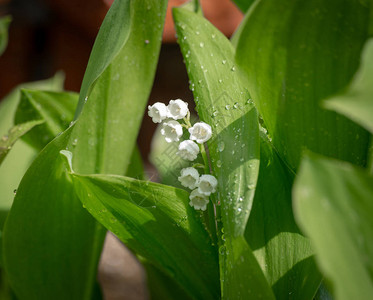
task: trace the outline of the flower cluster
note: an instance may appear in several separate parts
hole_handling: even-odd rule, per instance
[[[192,126],[190,123],[190,115],[187,103],[179,99],[175,100],[171,100],[167,106],[163,103],[158,102],[148,107],[148,114],[154,123],[162,123],[161,133],[165,138],[166,142],[170,143],[179,141],[183,134],[183,127],[187,128],[190,135],[189,139],[179,143],[177,154],[183,159],[190,161],[194,161],[197,157],[203,144],[211,138],[212,134],[211,126],[203,122],[197,122]],[[182,185],[192,190],[189,197],[190,201],[189,204],[196,209],[206,210],[210,194],[216,192],[217,182],[214,176],[207,174],[200,175],[197,169],[193,167],[189,167],[181,170],[181,174],[178,178]],[[182,124],[177,120],[184,120]]]

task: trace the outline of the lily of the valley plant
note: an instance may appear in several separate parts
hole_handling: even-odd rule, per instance
[[[160,128],[160,134],[155,135],[150,158],[160,174],[160,183],[151,182],[145,176],[136,141],[155,75],[167,5],[167,0],[115,0],[102,25],[93,48],[79,94],[62,90],[62,76],[16,88],[0,105],[0,170],[1,277],[0,299],[70,299],[83,300],[103,298],[97,280],[97,268],[107,230],[113,232],[137,257],[144,267],[151,299],[368,299],[373,299],[373,201],[372,150],[373,114],[373,55],[371,2],[356,0],[233,1],[246,14],[232,38],[228,39],[205,18],[198,2],[194,0],[172,10],[179,45],[185,62],[196,107],[196,115],[181,98],[148,106],[148,115]],[[6,45],[9,18],[0,18],[0,54]]]

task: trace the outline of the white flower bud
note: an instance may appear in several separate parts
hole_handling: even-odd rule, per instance
[[[193,207],[197,210],[200,210],[205,211],[207,207],[207,205],[209,201],[208,197],[207,197],[199,192],[198,189],[196,189],[192,191],[189,197],[190,200],[189,205]]]
[[[203,122],[197,122],[199,123],[195,123],[193,127],[189,128],[188,130],[190,134],[190,139],[192,140],[196,140],[198,144],[199,143],[201,144],[203,143],[210,139],[212,134],[211,126]]]
[[[188,188],[193,189],[197,187],[199,180],[199,175],[198,171],[194,168],[193,167],[189,167],[187,168],[183,168],[181,171],[181,176],[178,177],[178,179],[183,186]]]
[[[179,141],[179,140],[183,133],[183,131],[182,127],[179,122],[171,120],[172,121],[165,122],[162,124],[161,133],[165,138],[166,142],[170,143],[171,142],[175,141]]]
[[[216,178],[215,177],[211,175],[206,174],[201,176],[198,185],[198,191],[203,195],[208,196],[216,191],[217,183],[218,183]]]
[[[175,99],[177,100],[170,100],[168,106],[168,116],[169,118],[173,118],[174,120],[183,119],[187,114],[189,110],[188,109],[188,103],[185,102],[180,99]]]
[[[149,117],[151,117],[153,122],[156,123],[160,123],[165,119],[166,119],[168,115],[168,111],[167,106],[163,103],[157,102],[151,106],[149,104],[148,109],[148,113]]]
[[[191,140],[185,140],[179,144],[179,151],[176,153],[182,158],[186,160],[192,161],[196,159],[199,152],[199,148],[197,144]]]

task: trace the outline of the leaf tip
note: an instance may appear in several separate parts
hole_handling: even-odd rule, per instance
[[[72,166],[72,159],[73,155],[72,152],[65,150],[61,150],[60,153],[65,165],[71,175],[72,174],[74,173]]]

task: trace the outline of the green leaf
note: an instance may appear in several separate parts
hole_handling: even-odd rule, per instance
[[[320,269],[333,286],[332,290],[336,299],[371,299],[373,295],[373,266],[371,258],[373,254],[372,240],[373,236],[373,184],[373,177],[357,167],[344,162],[328,159],[314,155],[309,155],[303,160],[298,177],[296,179],[293,191],[293,199],[294,211],[297,222],[306,235],[310,238],[317,256],[317,261]]]
[[[2,55],[6,48],[8,43],[8,28],[10,23],[12,19],[11,16],[0,17],[0,56]]]
[[[21,99],[15,115],[15,123],[17,124],[32,120],[43,120],[46,122],[42,125],[37,127],[24,137],[24,140],[37,149],[41,149],[58,134],[65,130],[73,119],[74,113],[78,100],[78,94],[69,92],[38,91],[23,89],[21,92]]]
[[[9,130],[8,134],[3,136],[0,140],[0,166],[3,161],[9,152],[12,148],[16,141],[36,126],[41,124],[45,122],[42,120],[34,120],[36,121],[32,121],[24,123],[19,124],[13,127]]]
[[[116,0],[109,10],[108,17],[109,21],[104,22],[96,41],[97,45],[107,44],[103,50],[96,50],[95,54],[105,56],[100,58],[93,54],[88,72],[103,69],[103,64],[108,66],[91,78],[99,76],[86,94],[82,86],[83,103],[76,113],[79,117],[75,124],[47,145],[34,162],[22,180],[4,230],[4,244],[5,266],[11,283],[20,298],[35,299],[91,299],[95,289],[97,265],[106,231],[83,208],[73,189],[72,184],[59,157],[59,150],[70,149],[74,154],[74,166],[81,173],[111,173],[124,174],[129,164],[146,102],[150,92],[160,46],[162,30],[166,8],[166,1],[160,2],[155,0],[137,1]],[[123,38],[129,29],[128,38]],[[129,16],[124,21],[123,16]],[[121,41],[121,46],[116,42]]]
[[[365,130],[333,112],[323,110],[319,106],[321,100],[339,91],[348,83],[358,66],[361,50],[367,36],[368,18],[369,13],[367,7],[359,0],[347,1],[343,6],[339,0],[324,1],[320,0],[308,1],[298,0],[280,1],[270,0],[259,2],[248,12],[236,51],[237,62],[247,75],[249,90],[264,121],[276,149],[293,170],[297,169],[302,152],[306,148],[316,152],[362,165],[366,164],[368,140],[369,136]]]
[[[373,39],[369,39],[364,48],[361,65],[345,93],[336,96],[329,99],[324,102],[324,106],[327,108],[342,114],[364,127],[372,133],[373,133],[373,101],[372,97],[373,93],[373,82],[372,78],[373,74]]]
[[[166,7],[166,1],[149,0],[145,1],[131,1],[130,23],[131,31],[120,51],[97,80],[91,94],[88,94],[86,103],[72,134],[69,148],[74,154],[74,168],[81,173],[96,173],[125,174],[137,137],[143,115],[153,82],[160,47],[162,28]],[[127,0],[116,1],[122,5],[121,9],[127,9]],[[103,22],[103,26],[110,26],[110,23]],[[88,152],[92,159],[87,159]],[[110,9],[116,9],[115,5]],[[100,33],[96,39],[100,39]]]
[[[20,139],[13,147],[11,152],[7,156],[0,167],[0,227],[2,228],[7,214],[13,201],[14,195],[14,191],[18,186],[21,179],[31,162],[36,155],[36,150],[32,148]],[[64,77],[61,73],[57,73],[55,76],[47,80],[23,84],[14,89],[11,93],[2,100],[0,104],[0,136],[5,135],[9,129],[14,125],[13,118],[19,102],[20,94],[20,90],[22,87],[30,89],[62,90]]]
[[[66,176],[62,161],[58,156],[61,147],[65,147],[72,127],[46,146],[33,163],[24,176],[18,189],[12,208],[9,213],[4,229],[3,245],[4,249],[4,264],[12,287],[19,299],[50,299],[52,294],[54,299],[91,299],[92,289],[88,280],[95,272],[92,260],[97,260],[96,240],[95,229],[92,218],[81,206],[80,202],[75,193],[73,187]],[[58,213],[54,212],[58,209]]]
[[[80,199],[89,212],[132,250],[146,259],[166,274],[177,281],[190,294],[199,299],[214,299],[218,296],[219,286],[217,252],[211,245],[211,241],[207,233],[194,210],[189,204],[188,193],[183,190],[146,181],[142,181],[130,178],[111,175],[83,175],[72,173],[72,177],[75,189]],[[71,152],[61,152],[69,163]]]
[[[291,191],[293,180],[293,175],[283,163],[263,133],[261,137],[260,153],[261,161],[258,182],[256,189],[252,211],[246,229],[245,236],[263,270],[272,288],[277,299],[313,299],[321,281],[321,276],[317,269],[312,256],[313,252],[308,239],[302,236],[294,220],[291,201]]]
[[[180,45],[186,64],[200,119],[212,126],[213,136],[207,143],[213,174],[218,178],[218,196],[215,202],[222,205],[218,209],[221,213],[225,242],[221,240],[220,259],[221,268],[222,292],[223,298],[247,299],[258,293],[267,299],[273,299],[273,294],[257,262],[243,236],[249,214],[251,209],[258,172],[259,158],[259,139],[257,113],[249,100],[250,96],[243,83],[239,72],[234,63],[234,49],[226,37],[201,16],[181,8],[175,8],[173,13]],[[214,208],[210,204],[209,211]]]
[[[243,13],[244,11],[244,13],[248,11],[251,6],[255,1],[256,0],[232,0]]]

